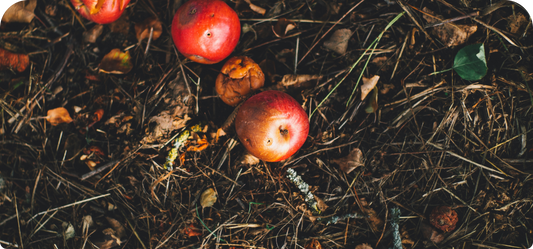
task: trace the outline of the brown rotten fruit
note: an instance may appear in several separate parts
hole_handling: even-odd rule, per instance
[[[309,124],[308,117],[306,113],[297,101],[287,94],[279,91],[271,90],[254,95],[244,102],[238,111],[235,121],[235,129],[240,141],[251,154],[264,161],[273,162],[284,160],[293,155],[305,143],[309,129]]]
[[[245,56],[236,56],[229,59],[222,68],[221,71],[216,80],[216,90],[222,101],[231,106],[235,106],[244,100],[256,90],[262,87],[264,84],[265,77],[259,65],[250,58]]]
[[[445,232],[448,232],[454,230],[458,221],[458,217],[457,212],[450,207],[448,206],[439,206],[435,208],[434,208],[431,213],[429,217],[429,220],[432,225],[441,230]]]

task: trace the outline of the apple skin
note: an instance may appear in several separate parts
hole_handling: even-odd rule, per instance
[[[189,0],[180,7],[176,12],[173,19],[171,27],[171,34],[175,45],[179,52],[191,60],[203,64],[213,64],[221,61],[231,54],[237,44],[240,37],[241,30],[240,21],[235,11],[224,2],[220,0]]]
[[[240,141],[251,154],[262,160],[269,162],[277,162],[287,159],[300,149],[306,140],[309,130],[309,123],[307,114],[297,101],[288,94],[274,90],[270,90],[254,95],[244,102],[238,111],[235,121],[235,129]]]
[[[71,2],[80,15],[87,19],[96,23],[103,24],[107,24],[115,21],[121,16],[128,4],[129,4],[130,0],[71,0]]]

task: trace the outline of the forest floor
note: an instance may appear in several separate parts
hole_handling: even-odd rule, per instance
[[[512,2],[475,0],[344,1],[302,0],[226,1],[239,15],[243,32],[231,56],[246,55],[259,64],[266,77],[265,88],[283,90],[296,99],[309,115],[310,127],[306,142],[292,157],[280,162],[264,162],[249,155],[230,125],[224,124],[235,108],[222,102],[215,91],[215,80],[225,62],[207,65],[190,61],[177,51],[170,34],[172,19],[182,0],[132,0],[119,20],[100,26],[81,17],[68,0],[38,0],[29,22],[4,22],[0,28],[0,47],[16,54],[9,58],[30,58],[25,66],[2,60],[0,76],[0,248],[307,248],[399,248],[397,234],[404,248],[530,248],[533,243],[533,116],[532,111],[533,41],[532,24],[527,12]],[[481,79],[465,80],[458,66],[451,70],[459,50],[469,45],[484,49],[484,53],[473,53],[489,68]],[[177,134],[200,121],[207,122],[201,131],[192,133],[178,152],[172,171],[163,168]],[[286,177],[290,168],[307,184],[318,207],[311,207],[294,181]],[[438,229],[430,212],[441,206],[448,207],[437,222],[457,221],[457,225]],[[118,68],[104,69],[104,56],[111,52],[123,60]],[[162,26],[151,34],[145,19],[157,17]],[[370,83],[373,76],[380,76],[375,86]],[[466,74],[479,73],[468,68]]]

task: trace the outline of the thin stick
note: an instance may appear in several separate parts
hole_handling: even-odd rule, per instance
[[[112,195],[110,194],[112,193],[109,193],[93,197],[80,201],[79,201],[72,203],[59,207],[43,211],[35,215],[26,222],[28,223],[38,216],[41,215],[45,214],[49,212],[59,210],[73,206],[88,202],[105,197]],[[16,206],[16,203],[15,204]],[[17,211],[18,213],[18,210]],[[18,217],[17,218],[18,220]]]
[[[16,196],[14,197],[14,201],[16,212],[17,222],[19,235],[20,241],[21,245],[20,243],[20,248],[23,248],[23,242],[20,226],[20,218],[18,209]]]

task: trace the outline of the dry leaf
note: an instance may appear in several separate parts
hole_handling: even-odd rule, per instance
[[[477,24],[465,25],[450,23],[446,23],[432,28],[432,33],[438,37],[447,47],[457,46],[465,43],[471,35],[477,31]],[[437,18],[427,15],[423,15],[423,17],[427,22],[432,23],[436,23],[441,21],[439,18],[442,16],[436,16]],[[424,7],[423,11],[432,15],[435,13],[426,7]]]
[[[191,223],[192,224],[187,225],[182,231],[183,233],[189,237],[197,236],[201,236],[202,235],[202,231],[201,229],[196,227],[195,225]]]
[[[51,124],[52,126],[56,126],[62,123],[69,123],[73,121],[69,114],[69,113],[65,108],[61,107],[50,110],[48,110],[46,118]]]
[[[510,33],[516,34],[520,33],[522,26],[527,25],[528,25],[529,21],[524,15],[524,14],[517,12],[519,13],[514,14],[509,16],[508,29]]]
[[[305,245],[304,249],[322,249],[322,247],[320,243],[317,239],[312,239],[309,243]]]
[[[117,48],[115,48],[105,55],[99,65],[99,72],[107,73],[112,74],[124,74],[130,72],[133,67],[130,55],[128,51],[124,52]]]
[[[285,18],[280,18],[274,26],[272,26],[272,29],[274,33],[277,37],[284,38],[290,30],[296,28],[296,24],[294,22],[289,20]]]
[[[380,218],[378,216],[376,212],[376,211],[371,208],[367,207],[364,207],[364,212],[368,217],[366,219],[370,225],[371,228],[374,233],[381,233],[381,232],[384,227],[384,221]]]
[[[106,218],[107,220],[110,225],[113,229],[118,238],[124,238],[126,235],[126,231],[122,224],[117,220],[113,218],[107,217]]]
[[[341,170],[347,174],[348,174],[356,168],[362,166],[364,166],[364,157],[362,151],[358,148],[353,148],[348,155],[342,158],[337,159],[333,159],[333,162],[339,165]]]
[[[135,24],[135,29],[136,37],[139,42],[150,37],[151,30],[153,29],[152,34],[152,40],[155,40],[154,41],[160,37],[162,33],[162,24],[160,20],[159,21],[157,17],[152,17],[145,19],[143,22]]]
[[[9,23],[12,22],[30,23],[35,16],[34,11],[37,5],[37,0],[31,0],[27,1],[21,1],[14,4],[9,7],[5,12],[1,20],[3,22]]]
[[[354,249],[373,249],[369,244],[365,243],[357,245]]]
[[[363,80],[363,84],[361,87],[361,100],[364,100],[370,91],[372,91],[377,84],[380,77],[379,75],[375,75],[371,78],[369,78],[363,77],[362,80]]]
[[[313,194],[314,197],[317,202],[317,206],[318,208],[321,212],[325,212],[329,207],[322,199],[317,196]]]
[[[378,91],[377,87],[374,87],[366,108],[365,107],[365,112],[368,113],[375,113],[377,110],[379,106],[378,105]]]
[[[353,33],[350,29],[337,29],[328,40],[324,42],[324,47],[327,49],[342,55],[342,54],[346,53],[348,46],[348,44],[349,40]]]
[[[257,13],[263,15],[266,13],[266,10],[263,8],[256,5],[252,4],[250,0],[244,0],[245,2],[249,4],[250,9],[251,9]]]
[[[97,24],[89,30],[83,32],[83,41],[86,43],[95,43],[98,37],[103,33],[104,25],[100,24]]]
[[[247,165],[255,165],[259,164],[260,160],[260,159],[254,156],[248,152],[247,152],[241,157],[240,164]]]
[[[2,48],[0,48],[0,70],[7,70],[12,69],[12,70],[20,73],[21,72],[25,71],[25,70],[29,64],[29,59],[28,55],[12,53]]]
[[[302,84],[306,83],[313,80],[318,80],[322,79],[323,76],[317,75],[306,75],[308,74],[301,75],[287,74],[289,75],[284,75],[280,83],[279,81],[279,84],[283,86],[293,86],[297,87]]]
[[[209,188],[202,193],[200,199],[200,203],[203,208],[210,207],[214,205],[214,204],[217,200],[217,194],[215,190],[213,188]]]
[[[196,145],[190,145],[187,147],[187,151],[202,151],[206,149],[207,148],[209,144],[208,140],[207,140],[204,135],[204,138],[198,138],[196,141]]]

